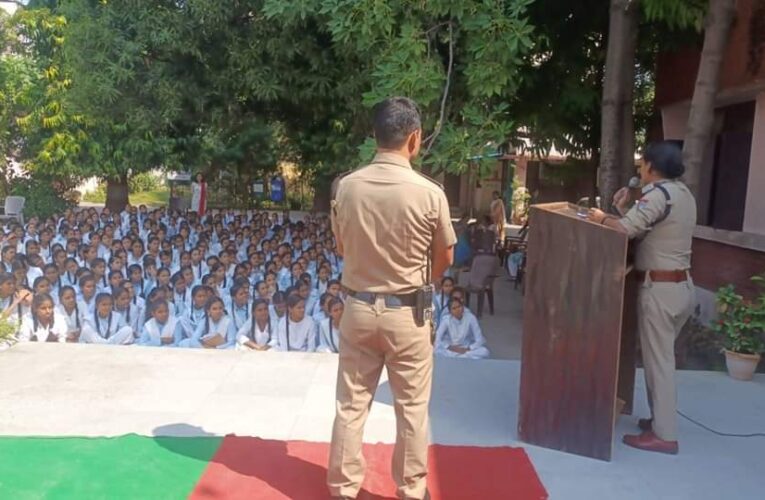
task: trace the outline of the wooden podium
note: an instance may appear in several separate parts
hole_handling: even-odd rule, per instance
[[[636,300],[637,284],[628,262],[628,238],[623,234],[579,217],[575,206],[567,203],[531,206],[528,243],[518,435],[523,442],[603,460],[610,460],[618,400],[624,401],[623,413],[631,413],[634,388],[636,348]]]

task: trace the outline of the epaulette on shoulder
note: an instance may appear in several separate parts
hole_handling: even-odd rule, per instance
[[[335,199],[337,190],[340,180],[352,173],[358,169],[352,169],[345,172],[343,172],[337,175],[331,184],[331,195],[330,199],[333,200]]]
[[[422,177],[436,185],[440,190],[444,191],[445,189],[443,185],[442,184],[431,177],[418,170],[413,169],[413,171]]]

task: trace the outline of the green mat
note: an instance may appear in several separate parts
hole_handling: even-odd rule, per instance
[[[140,499],[144,500],[163,499],[184,499],[190,493],[223,439],[216,437],[182,438],[164,437],[145,437],[130,435],[116,438],[26,438],[6,437],[0,438],[0,499],[17,500],[48,499]]]

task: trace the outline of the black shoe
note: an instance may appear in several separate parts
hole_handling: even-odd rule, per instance
[[[652,429],[652,425],[653,419],[639,419],[638,424],[639,429],[645,432],[646,431],[651,431]]]

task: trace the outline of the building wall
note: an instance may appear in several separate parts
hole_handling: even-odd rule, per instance
[[[726,51],[721,74],[721,93],[724,98],[727,90],[745,87],[754,88],[765,85],[765,57],[758,47],[752,47],[756,36],[752,36],[752,30],[756,28],[753,18],[765,15],[765,11],[760,11],[757,5],[762,0],[737,0],[737,14]],[[656,103],[658,107],[690,100],[693,94],[700,58],[700,45],[668,53],[660,54],[658,60]],[[750,54],[759,54],[759,63],[751,61]]]
[[[754,296],[758,291],[758,287],[749,279],[753,276],[765,272],[765,252],[759,251],[699,238],[694,238],[693,243],[692,267],[691,271],[696,286],[712,291],[729,284],[734,284],[739,292],[750,297]]]
[[[757,99],[751,155],[743,231],[765,235],[765,90],[759,94]]]

